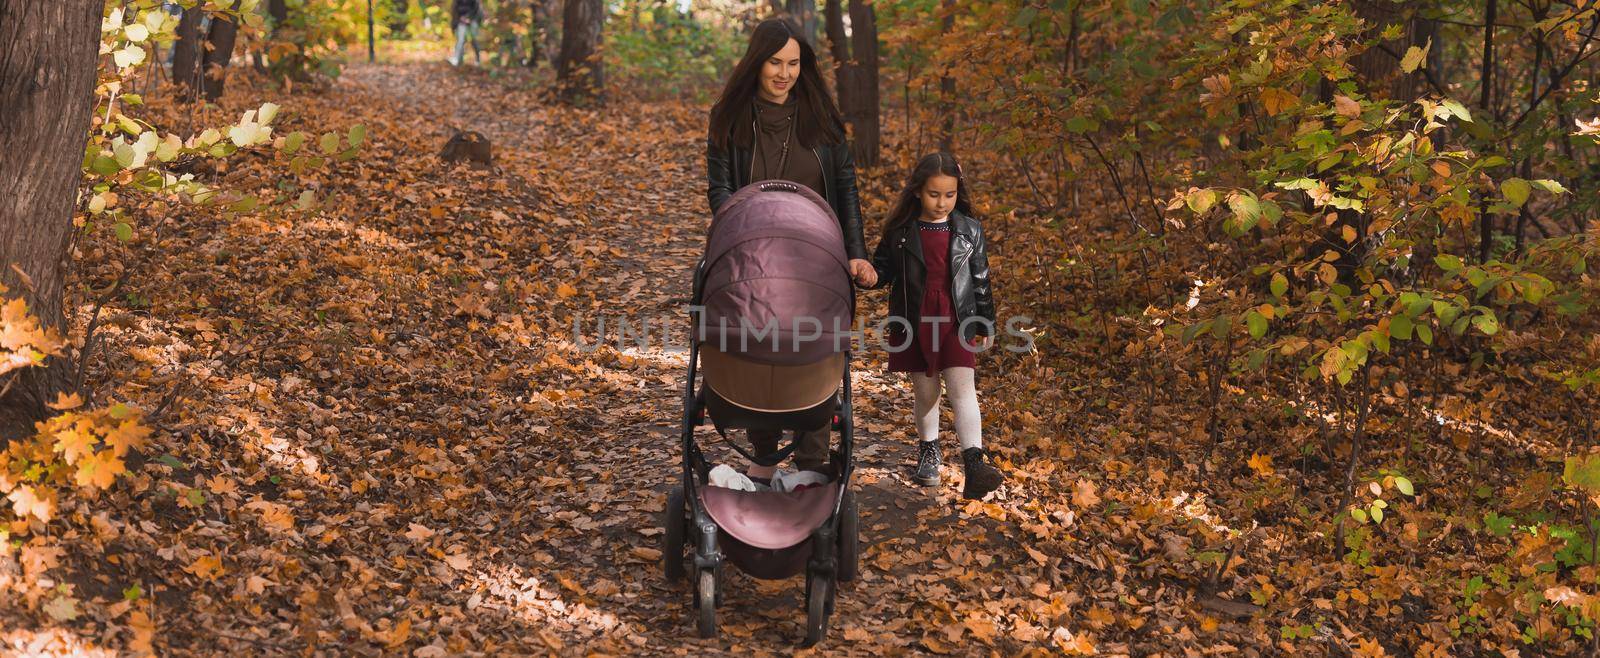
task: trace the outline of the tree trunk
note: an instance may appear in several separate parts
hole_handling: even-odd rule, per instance
[[[536,0],[540,19],[540,23],[543,29],[543,53],[554,69],[559,55],[562,40],[561,17],[564,17],[564,0]]]
[[[605,15],[605,3],[601,0],[567,0],[563,15],[563,37],[557,63],[557,83],[561,98],[569,102],[590,99],[603,102],[604,70],[600,49],[603,43],[603,27]]]
[[[269,34],[276,38],[279,28],[288,20],[288,13],[287,0],[267,0],[263,7],[265,13],[269,20],[268,25]],[[265,51],[269,49],[264,47],[253,53],[253,59],[256,69],[263,72],[267,71],[269,62]]]
[[[207,39],[208,46],[202,57],[202,89],[204,97],[210,101],[215,101],[223,94],[226,74],[225,70],[231,60],[238,33],[237,17],[222,13],[212,14],[212,20]],[[236,0],[230,10],[237,10],[240,2]]]
[[[879,48],[877,34],[875,12],[869,0],[851,0],[849,10],[852,28],[851,40],[856,72],[852,80],[855,114],[851,120],[853,135],[852,149],[856,164],[865,167],[875,166],[879,161],[880,133]]]
[[[852,86],[850,81],[854,74],[854,68],[850,56],[850,46],[844,31],[841,0],[826,0],[824,5],[825,27],[829,44],[829,51],[834,64],[835,82],[835,94],[841,111],[847,119],[853,115],[852,100],[850,93]]]
[[[0,172],[0,252],[0,279],[7,287],[6,297],[20,297],[45,326],[64,331],[63,297],[68,245],[73,231],[71,218],[81,174],[83,148],[90,126],[103,0],[0,0],[0,104],[6,119],[0,122],[0,153],[8,154],[9,162]],[[0,436],[32,427],[28,420],[41,418],[65,376],[58,360],[52,359],[46,368],[27,368],[16,372],[17,379],[0,402]]]
[[[1426,48],[1437,32],[1437,20],[1420,17],[1418,7],[1407,8],[1393,2],[1373,0],[1353,2],[1354,14],[1369,24],[1368,37],[1377,38],[1387,26],[1399,24],[1404,27],[1399,38],[1387,41],[1356,56],[1352,61],[1357,77],[1368,93],[1402,101],[1410,101],[1423,91],[1426,77],[1423,68],[1406,75],[1400,68],[1400,59],[1411,47]],[[1442,49],[1435,47],[1430,49],[1430,63],[1437,62],[1431,56]]]
[[[1495,23],[1497,19],[1497,0],[1488,0],[1486,6],[1484,36],[1480,80],[1480,104],[1483,120],[1493,117],[1493,87],[1495,67]],[[1493,216],[1486,211],[1488,201],[1479,199],[1479,262],[1487,262],[1491,253],[1494,227]]]
[[[390,19],[388,23],[392,37],[402,37],[407,33],[409,25],[408,17],[410,4],[410,0],[391,0],[391,10]]]
[[[541,5],[544,4],[543,0],[530,0],[530,13],[528,55],[523,63],[527,68],[536,69],[543,57],[543,34],[546,23],[541,15]]]
[[[200,5],[184,10],[176,31],[178,37],[173,46],[171,79],[177,85],[186,89],[194,89],[199,87],[199,64],[203,50],[203,36],[200,31],[205,14]]]
[[[953,79],[948,73],[950,64],[946,63],[945,72],[940,79],[940,110],[942,115],[940,130],[940,151],[953,152],[954,130],[954,112],[955,84]],[[954,0],[941,0],[941,33],[945,39],[949,39],[953,30],[955,5]],[[1073,17],[1076,18],[1076,4],[1073,10]]]
[[[786,0],[784,9],[799,25],[808,42],[815,44],[818,40],[818,29],[819,25],[815,0]]]

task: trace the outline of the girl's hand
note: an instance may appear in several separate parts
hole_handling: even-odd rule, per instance
[[[858,286],[869,288],[873,286],[877,283],[877,275],[869,261],[862,259],[853,259],[848,262],[852,277]]]
[[[977,344],[984,352],[991,348],[994,342],[994,337],[991,335],[979,336]]]

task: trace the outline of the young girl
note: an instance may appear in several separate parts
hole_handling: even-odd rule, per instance
[[[968,192],[958,163],[950,153],[935,153],[920,159],[888,218],[871,262],[878,275],[877,287],[890,284],[890,372],[909,372],[914,394],[914,414],[919,443],[915,480],[926,487],[938,484],[941,458],[938,440],[940,386],[949,394],[965,472],[964,497],[978,499],[998,488],[1003,479],[982,446],[980,413],[975,390],[975,353],[990,348],[996,328],[984,237],[980,224],[972,217]]]

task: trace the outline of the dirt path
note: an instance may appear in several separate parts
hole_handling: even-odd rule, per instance
[[[593,252],[597,264],[569,282],[578,291],[574,299],[593,297],[590,316],[641,321],[672,329],[668,349],[656,338],[647,351],[628,346],[639,367],[624,372],[643,384],[591,400],[598,417],[580,451],[556,457],[581,475],[553,501],[544,492],[530,491],[516,501],[556,514],[575,513],[581,531],[594,524],[597,540],[564,545],[580,553],[560,551],[564,543],[553,537],[539,544],[555,561],[549,564],[522,554],[526,569],[572,577],[595,613],[617,622],[625,647],[658,651],[681,645],[699,652],[718,646],[740,654],[753,647],[783,651],[801,634],[803,584],[798,578],[769,584],[739,575],[731,578],[721,621],[725,640],[714,642],[693,641],[685,585],[666,585],[654,564],[635,558],[653,556],[662,496],[674,480],[680,383],[684,372],[683,301],[688,295],[689,273],[701,250],[704,226],[702,111],[676,104],[613,107],[598,112],[542,107],[529,112],[518,95],[484,103],[503,92],[501,86],[478,76],[423,66],[361,67],[347,75],[348,82],[401,98],[423,69],[440,104],[427,103],[431,115],[457,128],[480,131],[492,139],[508,176],[532,172],[535,183],[566,197],[573,250]],[[847,648],[850,637],[903,648],[913,647],[923,629],[908,626],[912,610],[924,606],[954,606],[953,598],[985,595],[961,585],[960,569],[942,557],[938,563],[912,564],[895,558],[907,547],[931,548],[930,524],[943,526],[955,520],[953,486],[944,487],[942,500],[910,485],[903,476],[904,434],[888,440],[883,435],[898,417],[899,382],[884,377],[881,361],[861,367],[858,423],[868,428],[860,439],[861,495],[867,570],[862,581],[842,593],[830,647]],[[952,547],[953,554],[986,552],[987,541]],[[591,642],[580,625],[566,643]],[[623,373],[601,365],[591,376],[606,378]],[[546,269],[538,275],[562,280],[571,273]],[[1009,556],[998,554],[988,568],[1002,569]],[[593,318],[581,322],[592,341]],[[559,444],[576,437],[551,437]],[[938,594],[924,601],[918,592]]]
[[[302,175],[293,188],[314,191],[318,209],[233,216],[205,209],[146,209],[153,221],[127,246],[95,234],[84,251],[125,250],[118,258],[84,258],[85,280],[114,280],[119,262],[140,271],[126,305],[106,309],[104,381],[121,382],[129,401],[149,410],[175,389],[184,394],[116,493],[60,513],[82,521],[55,546],[39,537],[0,557],[0,575],[63,574],[67,589],[32,590],[26,607],[0,607],[0,654],[150,646],[159,655],[735,655],[791,653],[803,634],[803,581],[729,576],[718,640],[694,639],[686,584],[666,583],[659,567],[659,511],[675,478],[688,287],[706,223],[701,164],[704,109],[677,103],[622,104],[595,111],[547,106],[529,84],[431,63],[352,66],[330,90],[289,95],[232,84],[220,113],[235,115],[271,96],[284,107],[279,130],[344,131],[363,121],[368,137],[359,159]],[[825,653],[1015,653],[1045,641],[1073,601],[1052,588],[1063,575],[1022,545],[1025,534],[999,507],[958,500],[956,467],[937,491],[914,488],[905,478],[908,394],[870,352],[857,361],[858,478],[864,548],[862,576],[841,591]],[[479,131],[494,141],[497,169],[451,168],[434,156],[456,128]],[[213,173],[224,186],[272,196],[286,189],[278,171],[247,158]],[[654,336],[646,347],[591,347],[603,316],[613,342],[617,320],[650,321]],[[81,612],[74,627],[58,627],[37,613],[45,600],[69,596]]]

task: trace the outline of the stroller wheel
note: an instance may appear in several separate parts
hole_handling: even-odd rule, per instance
[[[859,518],[853,492],[846,492],[843,496],[840,513],[838,564],[838,581],[843,582],[851,582],[857,577],[859,570]]]
[[[670,583],[677,582],[685,576],[685,564],[684,552],[686,524],[685,497],[682,485],[673,487],[668,495],[662,518],[664,530],[662,537],[662,555],[665,579]]]
[[[807,614],[806,637],[802,646],[811,647],[820,642],[826,634],[834,586],[832,579],[811,572],[807,577]]]
[[[714,570],[703,569],[698,572],[695,605],[698,615],[698,631],[701,638],[713,638],[717,634],[716,621],[717,578]]]

